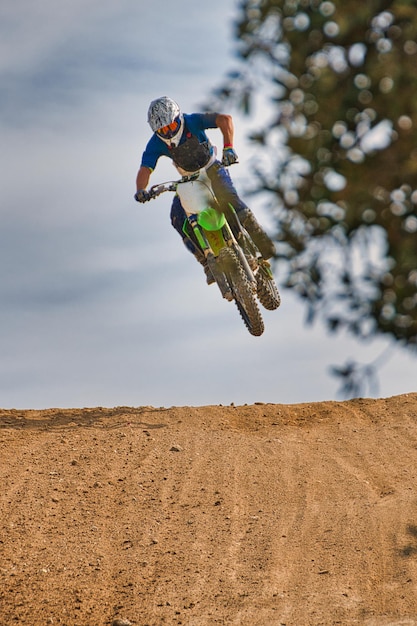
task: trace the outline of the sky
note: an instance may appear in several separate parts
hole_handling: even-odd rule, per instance
[[[202,268],[186,250],[169,222],[171,198],[168,193],[143,206],[134,202],[135,179],[144,147],[150,136],[146,113],[151,100],[165,94],[177,100],[186,113],[196,112],[236,62],[233,23],[238,4],[233,0],[179,0],[171,6],[164,0],[74,0],[33,2],[28,0],[2,0],[0,10],[0,408],[70,408],[98,406],[201,406],[210,404],[299,403],[338,399],[339,382],[329,375],[329,366],[353,359],[369,363],[390,345],[384,339],[364,346],[348,336],[328,336],[321,325],[305,326],[305,308],[287,291],[282,291],[282,305],[276,312],[263,311],[265,333],[253,338],[246,330],[234,304],[224,301],[215,285],[207,287]],[[384,397],[416,391],[416,358],[396,348],[379,372],[379,388],[364,395]],[[263,201],[246,198],[251,148],[245,138],[248,122],[234,113],[236,132],[235,147],[241,162],[229,170],[238,190],[267,229],[270,225]],[[174,179],[177,173],[167,159],[161,159],[151,183]],[[208,131],[212,142],[222,149],[220,130]]]

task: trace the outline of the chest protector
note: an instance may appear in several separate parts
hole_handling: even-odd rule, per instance
[[[186,134],[186,140],[181,145],[169,147],[171,157],[176,165],[187,172],[194,172],[206,166],[211,157],[210,150],[210,145],[208,141],[200,143],[197,137],[188,132]]]

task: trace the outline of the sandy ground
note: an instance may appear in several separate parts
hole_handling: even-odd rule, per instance
[[[0,625],[133,626],[175,625],[314,626],[324,625],[417,626],[417,393],[385,399],[288,405],[268,404],[171,408],[129,407],[31,411],[0,410]]]

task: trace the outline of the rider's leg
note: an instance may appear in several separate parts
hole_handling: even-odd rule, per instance
[[[221,205],[226,206],[230,203],[234,208],[241,223],[249,233],[264,258],[268,259],[276,254],[275,245],[257,221],[253,213],[239,197],[231,179],[229,171],[217,161],[206,170],[212,184],[213,190]]]
[[[186,214],[177,195],[175,196],[171,208],[171,223],[175,229],[180,235],[186,248],[194,255],[197,260],[203,267],[205,272],[207,284],[211,284],[215,282],[214,278],[207,264],[207,261],[197,242],[194,238],[192,232],[191,235],[192,240],[188,237],[187,237],[183,231],[183,225],[186,219]]]

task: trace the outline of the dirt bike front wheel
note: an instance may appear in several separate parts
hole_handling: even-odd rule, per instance
[[[250,333],[255,336],[260,336],[264,331],[264,323],[250,282],[244,269],[241,265],[237,255],[232,248],[227,247],[222,249],[219,254],[218,259],[219,264],[226,277],[228,283],[232,292],[237,307],[245,325]]]

